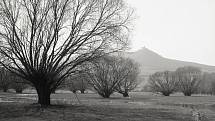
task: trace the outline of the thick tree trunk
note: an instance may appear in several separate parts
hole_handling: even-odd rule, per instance
[[[77,90],[72,90],[73,93],[76,93]]]
[[[49,86],[43,85],[39,85],[41,86],[37,87],[38,99],[38,103],[42,105],[43,106],[47,106],[51,104],[50,101],[51,90],[47,87]]]
[[[161,93],[165,96],[170,96],[170,92],[163,92]]]
[[[80,90],[83,95],[85,91],[85,90],[86,89],[82,89]]]
[[[4,88],[3,91],[3,92],[7,92],[8,89]]]
[[[56,92],[56,90],[53,90],[52,93],[55,94]]]
[[[17,94],[18,93],[22,93],[23,90],[15,90]]]
[[[105,98],[110,98],[110,94],[106,94],[101,97]]]
[[[106,93],[108,92],[104,93],[97,93],[104,98],[109,98],[112,93]]]
[[[184,95],[187,96],[191,96],[192,94],[188,92],[185,92]]]
[[[124,92],[123,95],[123,97],[129,97],[129,96],[128,92]]]

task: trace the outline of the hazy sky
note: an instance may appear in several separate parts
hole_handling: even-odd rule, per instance
[[[126,0],[130,6],[135,9],[135,13],[136,19],[134,22],[134,28],[132,36],[132,45],[133,51],[145,46],[150,49],[156,52],[165,57],[175,59],[194,62],[211,65],[215,65],[215,0]]]

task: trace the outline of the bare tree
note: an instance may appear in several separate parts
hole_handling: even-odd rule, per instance
[[[28,87],[27,83],[21,78],[15,75],[4,68],[1,68],[0,73],[0,89],[3,89],[4,93],[5,91],[6,93],[9,88],[16,89],[14,90],[18,93],[22,93],[23,90]]]
[[[212,73],[204,72],[201,77],[201,80],[203,81],[200,82],[198,92],[202,94],[214,94],[215,93],[214,90],[215,87],[213,83],[215,82],[215,73]]]
[[[92,86],[99,95],[105,98],[109,98],[111,94],[112,94],[116,91],[116,87],[122,80],[123,79],[122,74],[120,74],[121,71],[122,73],[124,68],[121,68],[123,67],[119,65],[120,59],[115,57],[110,56],[107,56],[93,62],[94,63],[90,65],[90,68],[88,72],[87,73],[90,79],[89,80],[89,84],[92,85]]]
[[[66,88],[67,88],[74,93],[77,93],[75,92],[79,90],[82,92],[80,93],[85,93],[85,90],[89,88],[88,80],[86,75],[83,73],[79,73],[75,75],[70,75],[72,76],[68,78],[65,84]]]
[[[0,39],[1,43],[0,48],[0,52],[5,59],[1,59],[1,64],[6,68],[19,76],[32,83],[36,89],[38,94],[38,103],[42,105],[50,105],[50,95],[68,76],[77,71],[78,66],[85,62],[90,61],[105,54],[123,49],[127,43],[127,26],[132,12],[128,9],[122,0],[0,0]]]
[[[120,83],[117,84],[116,88],[117,92],[121,93],[125,97],[129,97],[129,94],[128,93],[132,90],[133,90],[137,87],[138,81],[139,68],[137,67],[139,67],[137,63],[136,63],[132,60],[128,58],[119,58],[120,60],[118,64],[118,66],[122,66],[120,67],[124,69],[120,72],[114,72],[119,74],[117,75],[121,75],[122,79],[119,80],[121,80]]]
[[[189,67],[181,67],[176,70],[176,73],[178,77],[180,89],[183,93],[186,96],[190,96],[194,93],[198,91],[197,90],[201,81],[201,70],[199,68],[195,67],[187,66]]]
[[[25,89],[31,85],[28,85],[26,81],[23,79],[19,77],[14,74],[11,74],[9,78],[10,78],[11,86],[11,88],[15,89],[16,93],[22,93],[24,89]]]
[[[212,81],[211,84],[211,89],[210,90],[212,95],[215,95],[215,81]]]
[[[10,88],[11,84],[11,80],[9,79],[10,75],[10,74],[5,68],[1,67],[0,70],[0,89],[4,90],[2,91],[4,92],[8,92],[6,91]]]
[[[166,71],[164,72],[157,72],[153,74],[149,77],[149,84],[152,91],[159,92],[163,94],[164,96],[168,96],[177,90],[178,82],[174,72]]]

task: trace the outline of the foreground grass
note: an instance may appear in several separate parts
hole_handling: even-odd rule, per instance
[[[58,94],[52,95],[52,104],[56,104],[46,109],[41,109],[35,102],[36,95],[20,95],[4,93],[5,94],[0,94],[0,98],[4,101],[0,103],[0,121],[193,121],[192,112],[192,108],[197,108],[198,110],[205,111],[207,116],[204,120],[211,121],[215,120],[214,115],[214,111],[213,104],[212,100],[215,100],[215,97],[184,97],[176,96],[171,97],[153,96],[149,94],[135,93],[132,94],[131,98],[124,98],[119,95],[115,95],[109,99],[104,99],[100,97],[95,94],[86,94],[78,96],[82,104],[79,103],[73,94]]]
[[[28,121],[29,119],[32,121],[180,121],[184,120],[186,121],[190,121],[190,116],[186,115],[183,115],[173,110],[165,109],[155,109],[151,108],[143,109],[145,108],[139,109],[118,108],[114,108],[109,106],[59,106],[53,106],[43,110],[39,109],[36,105],[35,107],[31,105],[18,105],[4,104],[6,105],[0,107],[1,109],[0,120],[11,121]]]

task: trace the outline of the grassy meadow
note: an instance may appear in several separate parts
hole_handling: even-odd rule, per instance
[[[6,93],[0,92],[0,121],[195,121],[196,116],[198,115],[202,121],[215,121],[215,96],[209,96],[195,95],[190,97],[186,97],[181,95],[171,95],[170,97],[166,97],[150,93],[138,92],[131,92],[129,98],[125,98],[118,94],[112,95],[110,99],[105,99],[101,97],[94,93],[80,94],[76,95],[72,93],[62,93],[58,92],[51,95],[51,102],[53,105],[45,109],[41,109],[37,103],[37,95],[33,93],[28,94],[24,94]]]

